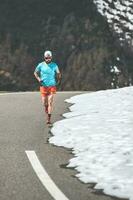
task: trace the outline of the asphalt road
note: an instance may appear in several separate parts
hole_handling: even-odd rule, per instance
[[[81,183],[78,179],[74,177],[76,171],[72,169],[68,169],[64,167],[65,165],[72,156],[71,151],[51,145],[47,141],[50,136],[50,129],[45,123],[45,119],[40,97],[40,93],[34,92],[32,93],[22,93],[0,94],[0,200],[52,200],[54,199],[51,195],[46,189],[36,174],[31,165],[26,154],[26,151],[34,151],[42,164],[42,165],[54,182],[58,187],[65,195],[69,200],[110,200],[114,198],[112,198],[96,192],[87,184]],[[56,93],[55,103],[54,101],[55,106],[53,114],[53,121],[61,120],[62,118],[61,114],[68,111],[68,104],[64,102],[65,99],[70,97],[76,95],[76,93],[69,92],[65,93]],[[57,200],[63,200],[62,198]]]

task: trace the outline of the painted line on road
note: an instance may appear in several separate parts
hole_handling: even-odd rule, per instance
[[[25,151],[25,153],[26,153],[29,160],[32,166],[38,177],[44,186],[55,200],[69,200],[56,185],[47,173],[46,171],[40,162],[35,152],[36,151]]]

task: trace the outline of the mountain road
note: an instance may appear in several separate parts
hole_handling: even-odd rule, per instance
[[[52,199],[61,200],[110,200],[114,197],[109,197],[100,193],[95,192],[89,184],[85,184],[79,181],[75,176],[77,170],[65,168],[67,163],[68,163],[69,159],[73,157],[71,150],[61,147],[57,147],[48,143],[48,138],[51,137],[50,128],[46,125],[44,112],[39,92],[19,92],[17,93],[0,93],[0,200],[54,200]],[[69,112],[68,108],[69,104],[63,101],[72,96],[83,93],[81,92],[56,92],[54,104],[54,109],[52,117],[52,121],[55,122],[62,119],[62,113]]]

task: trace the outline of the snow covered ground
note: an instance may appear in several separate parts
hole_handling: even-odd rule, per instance
[[[66,101],[73,104],[70,108],[71,112],[63,114],[67,118],[55,123],[52,129],[53,136],[48,141],[58,146],[63,146],[68,148],[72,148],[74,156],[69,162],[68,167],[74,167],[78,172],[77,176],[82,182],[87,183],[96,183],[95,189],[102,189],[105,194],[116,196],[116,197],[133,199],[133,130],[133,87],[127,87],[119,89],[99,91],[97,92],[88,93],[72,97]]]

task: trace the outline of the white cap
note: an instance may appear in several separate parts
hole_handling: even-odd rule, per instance
[[[45,51],[44,53],[44,57],[52,57],[52,52],[48,50],[49,51]]]

